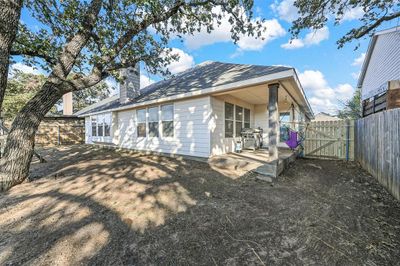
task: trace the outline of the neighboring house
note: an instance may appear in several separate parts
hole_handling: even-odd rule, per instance
[[[400,49],[400,27],[395,27],[390,29],[385,30],[375,33],[370,42],[361,71],[358,83],[358,87],[361,88],[361,98],[363,106],[363,116],[383,110],[388,109],[396,108],[400,107]]]
[[[321,113],[316,114],[314,119],[312,120],[313,122],[316,121],[335,121],[342,120],[336,116],[334,116],[324,112],[319,112]]]
[[[111,145],[129,149],[204,157],[222,154],[234,151],[235,143],[239,136],[242,128],[247,127],[255,128],[260,127],[264,130],[263,139],[264,146],[269,147],[271,151],[275,151],[279,140],[279,113],[289,113],[291,121],[308,121],[313,118],[313,113],[304,93],[295,70],[289,67],[273,66],[242,65],[207,61],[169,79],[155,83],[139,90],[139,68],[124,70],[125,82],[120,85],[120,95],[79,113],[79,117],[85,117],[85,127],[86,143]]]

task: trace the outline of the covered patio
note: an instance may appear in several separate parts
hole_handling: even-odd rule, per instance
[[[296,157],[297,151],[289,149],[285,142],[289,130],[297,132],[302,129],[301,125],[312,118],[312,112],[296,75],[292,75],[288,77],[276,79],[269,82],[250,86],[237,88],[233,90],[212,94],[211,100],[216,123],[215,129],[212,133],[211,157],[209,162],[218,168],[231,167],[241,168],[259,172],[261,174],[276,177],[281,173],[288,161]],[[258,150],[245,149],[240,153],[236,153],[236,143],[241,140],[241,130],[248,127],[262,130],[262,147]]]

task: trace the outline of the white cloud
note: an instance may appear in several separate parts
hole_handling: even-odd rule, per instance
[[[352,97],[354,90],[354,89],[350,84],[346,83],[344,84],[339,84],[335,89],[337,95],[339,100],[346,100]]]
[[[282,48],[287,49],[296,49],[304,47],[305,45],[303,41],[304,40],[298,39],[292,39],[294,40],[290,40],[286,43],[281,45]]]
[[[299,78],[309,98],[310,103],[315,112],[322,112],[335,113],[339,108],[341,103],[351,98],[355,89],[349,84],[340,84],[335,87],[330,87],[324,76],[320,71],[314,70],[307,70],[299,74]]]
[[[214,30],[209,34],[206,29],[203,28],[200,32],[196,32],[192,35],[187,35],[183,36],[184,40],[184,45],[189,49],[193,50],[209,45],[216,43],[223,42],[227,42],[231,41],[231,35],[230,31],[231,25],[228,20],[224,18],[219,26],[214,22]]]
[[[353,8],[351,8],[345,11],[341,19],[342,23],[344,21],[349,21],[358,19],[362,18],[365,13],[363,10],[363,8],[358,6],[359,7]]]
[[[290,40],[286,43],[281,45],[282,48],[287,49],[296,49],[304,47],[308,47],[313,45],[317,45],[321,42],[328,39],[329,37],[329,28],[325,26],[325,27],[316,30],[312,30],[308,33],[306,35],[303,39],[296,39]]]
[[[298,11],[296,7],[294,5],[294,0],[284,0],[282,1],[276,1],[270,6],[273,11],[278,14],[278,17],[282,20],[289,22],[291,22],[297,19],[298,17]]]
[[[141,89],[146,87],[154,83],[155,81],[148,76],[143,74],[140,74],[140,87]]]
[[[327,40],[329,37],[329,31],[328,27],[325,26],[320,29],[316,30],[313,30],[305,36],[304,41],[305,44],[308,45],[314,45],[318,44],[324,40]]]
[[[361,73],[361,71],[357,71],[359,72],[352,72],[351,75],[353,78],[353,79],[358,80]]]
[[[214,30],[209,33],[207,32],[206,28],[203,27],[200,32],[196,32],[192,35],[187,35],[183,36],[184,41],[184,45],[188,48],[193,50],[209,45],[216,43],[225,42],[231,42],[231,30],[232,26],[229,20],[229,15],[223,13],[220,9],[221,8],[217,8],[212,11],[216,13],[221,13],[222,17],[220,26],[216,21],[213,24]],[[238,48],[242,51],[258,51],[262,49],[267,43],[279,37],[283,36],[287,33],[279,23],[277,19],[272,19],[270,20],[266,20],[263,25],[266,29],[262,36],[263,38],[256,38],[252,36],[243,35],[239,36],[240,40],[237,42]],[[260,20],[260,18],[256,18],[251,22],[255,22]]]
[[[172,48],[172,54],[177,54],[179,57],[178,61],[175,61],[171,63],[168,67],[169,71],[173,74],[175,74],[186,70],[194,66],[194,60],[192,56],[186,53],[180,49],[176,48]]]
[[[239,40],[237,44],[240,50],[245,51],[253,50],[254,51],[258,51],[262,49],[269,42],[277,38],[284,36],[286,32],[276,19],[271,19],[273,20],[266,20],[263,24],[264,27],[266,27],[266,31],[263,36],[265,37],[256,39],[256,38],[252,36],[247,36],[242,35]]]
[[[366,54],[367,53],[361,53],[359,57],[355,58],[352,64],[354,66],[359,66],[363,64]]]
[[[38,69],[24,64],[20,62],[19,62],[10,66],[9,72],[9,76],[12,76],[14,71],[18,70],[24,73],[33,74],[35,75],[44,74],[44,72]]]

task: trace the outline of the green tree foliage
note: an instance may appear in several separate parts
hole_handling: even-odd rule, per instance
[[[165,75],[170,74],[166,66],[178,59],[178,55],[172,54],[168,44],[171,39],[182,38],[183,35],[189,35],[201,30],[213,31],[215,26],[219,25],[224,17],[228,17],[232,25],[231,36],[234,42],[238,41],[241,36],[249,35],[255,38],[263,38],[265,32],[264,19],[253,19],[253,0],[151,0],[147,1],[121,0],[88,1],[72,0],[57,1],[49,0],[28,0],[25,5],[28,11],[42,26],[40,30],[30,28],[29,25],[21,24],[11,54],[23,56],[26,64],[39,66],[49,71],[58,63],[57,59],[68,41],[86,27],[90,35],[78,57],[75,59],[72,71],[63,79],[70,90],[78,90],[92,85],[109,76],[119,79],[119,69],[135,65],[138,61],[143,62],[149,72]],[[83,24],[88,9],[100,6],[100,10],[90,28]]]
[[[357,119],[361,117],[362,116],[361,95],[361,89],[357,88],[352,97],[352,98],[345,102],[344,105],[343,109],[338,111],[338,117],[344,119]]]
[[[4,99],[3,106],[3,110],[2,114],[4,118],[8,120],[14,118],[15,116],[28,101],[34,96],[44,83],[46,77],[42,75],[37,75],[24,73],[19,71],[14,71],[13,76],[8,80],[7,87]]]
[[[12,76],[8,82],[3,104],[3,117],[7,120],[12,120],[22,108],[40,89],[46,80],[45,76],[41,74],[40,75],[25,73],[14,69]],[[73,92],[73,101],[74,113],[94,103],[104,99],[110,95],[110,89],[104,81],[94,86],[80,91]],[[63,113],[57,109],[55,105],[49,112],[50,115],[59,115]],[[61,105],[62,101],[61,98],[57,105]]]
[[[28,174],[34,146],[34,136],[42,119],[65,93],[79,91],[96,85],[106,78],[112,76],[119,80],[119,69],[134,66],[139,62],[143,62],[150,73],[169,74],[167,68],[170,63],[178,58],[168,46],[171,39],[180,39],[184,35],[189,35],[201,30],[212,31],[219,25],[225,16],[231,24],[230,34],[234,42],[247,35],[256,38],[264,38],[265,26],[262,19],[253,18],[253,0],[93,0],[89,1],[75,0],[56,1],[52,0],[24,0],[26,10],[37,22],[38,30],[27,25],[21,25],[10,54],[21,56],[26,63],[39,65],[48,70],[49,75],[41,88],[24,106],[14,119],[6,141],[3,156],[0,160],[0,190],[6,190],[26,179]]]
[[[100,82],[92,87],[77,91],[73,91],[73,111],[76,112],[86,107],[102,100],[110,96],[111,90],[108,85],[104,82]]]
[[[339,25],[347,12],[358,9],[362,9],[364,13],[360,20],[360,26],[352,29],[337,41],[338,47],[341,48],[346,43],[356,39],[373,35],[375,31],[383,22],[392,20],[400,17],[400,1],[396,0],[377,0],[373,1],[369,0],[300,0],[296,0],[294,4],[298,9],[299,16],[293,23],[290,31],[295,39],[303,29],[319,29],[326,25],[329,19],[334,19],[335,25]]]

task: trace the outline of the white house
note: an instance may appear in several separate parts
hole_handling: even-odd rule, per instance
[[[358,82],[358,88],[361,88],[361,99],[363,103],[363,114],[365,115],[386,109],[396,108],[400,107],[400,90],[396,90],[399,88],[400,72],[400,27],[396,27],[385,30],[375,33],[370,42],[363,64]]]
[[[338,117],[333,115],[332,115],[328,113],[322,112],[315,114],[313,121],[312,119],[313,122],[318,121],[338,121],[343,120]]]
[[[297,127],[296,121],[307,121],[313,118],[313,114],[300,83],[295,70],[289,67],[275,66],[242,65],[208,61],[198,65],[167,80],[158,82],[139,90],[138,70],[128,69],[123,73],[127,78],[120,88],[120,96],[114,96],[81,111],[78,115],[85,118],[85,140],[87,144],[105,144],[129,149],[203,157],[222,154],[234,151],[235,141],[239,136],[242,128],[255,128],[260,127],[264,130],[263,139],[263,146],[268,147],[273,156],[277,156],[277,145],[279,141],[279,119],[288,116],[288,122]]]

